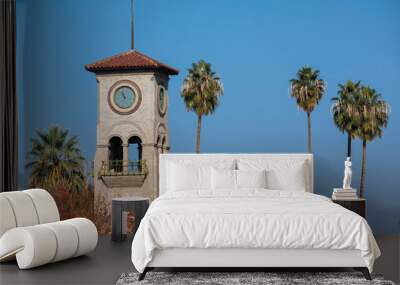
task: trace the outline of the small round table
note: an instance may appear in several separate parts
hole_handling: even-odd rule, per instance
[[[134,215],[135,219],[135,227],[133,231],[133,235],[136,233],[137,229],[149,206],[150,202],[148,198],[135,196],[137,197],[130,197],[112,198],[112,233],[111,237],[112,241],[122,241],[126,238],[127,232],[127,215],[129,211]]]

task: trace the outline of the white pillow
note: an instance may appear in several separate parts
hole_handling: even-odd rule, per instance
[[[268,189],[279,190],[301,191],[305,192],[307,183],[306,180],[304,167],[305,167],[304,163],[300,164],[295,166],[297,167],[290,168],[283,171],[271,170],[267,172],[267,177],[268,185]]]
[[[266,169],[267,183],[267,189],[280,190],[301,191],[305,192],[309,183],[307,174],[309,170],[307,168],[308,166],[307,161],[301,160],[286,160],[270,159],[266,160],[262,159],[242,159],[238,161],[238,166],[239,170],[259,170]]]
[[[199,189],[210,189],[211,185],[211,169],[210,167],[190,165],[185,165],[170,163],[168,166],[168,174],[167,187],[169,191],[179,191]]]
[[[267,175],[266,177],[267,172],[264,168],[263,170],[238,170],[236,171],[237,177],[237,187],[240,188],[267,188]]]
[[[222,189],[229,190],[235,190],[236,188],[236,172],[235,170],[227,169],[220,169],[212,168],[211,172],[211,176],[212,188],[214,190]]]

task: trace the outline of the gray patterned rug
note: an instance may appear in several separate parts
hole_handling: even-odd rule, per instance
[[[316,273],[310,272],[148,272],[144,280],[138,282],[138,273],[134,273],[122,274],[116,285],[137,285],[155,284],[159,285],[168,284],[174,285],[197,284],[228,285],[257,284],[278,285],[311,284],[346,285],[361,284],[376,285],[395,285],[395,283],[383,279],[383,277],[378,275],[373,275],[373,281],[366,280],[360,272],[320,272]]]

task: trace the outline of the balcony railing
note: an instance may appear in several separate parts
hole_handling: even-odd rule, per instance
[[[136,161],[120,160],[109,160],[107,161],[102,161],[102,165],[98,174],[99,177],[106,176],[136,176],[140,175],[142,176],[146,176],[148,172],[147,166],[145,160]]]

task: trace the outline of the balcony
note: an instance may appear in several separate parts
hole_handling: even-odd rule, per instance
[[[105,185],[110,188],[125,187],[141,187],[143,184],[148,172],[146,161],[142,160],[138,161],[118,160],[113,160],[109,161],[102,161],[102,165],[98,174],[98,178],[102,180]]]

